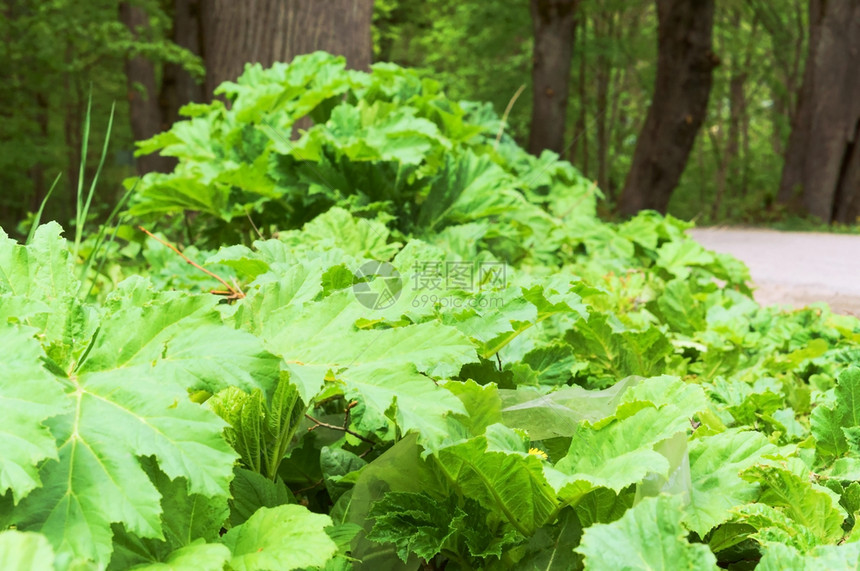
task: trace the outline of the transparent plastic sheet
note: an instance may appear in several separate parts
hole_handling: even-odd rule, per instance
[[[546,394],[540,394],[539,389],[523,388],[516,390],[500,390],[499,394],[503,402],[502,417],[505,425],[526,430],[532,440],[542,440],[559,437],[576,437],[582,421],[596,422],[613,414],[626,391],[646,379],[634,376],[624,379],[602,391],[591,391],[578,387],[569,387]],[[637,487],[635,504],[644,498],[664,493],[681,496],[685,504],[691,500],[692,486],[686,433],[680,432],[655,446],[655,450],[669,461],[670,468],[668,476],[650,474]]]
[[[502,403],[502,418],[505,425],[527,431],[531,439],[536,441],[559,437],[573,437],[579,429],[579,423],[585,420],[593,422],[612,415],[615,411],[625,391],[641,381],[642,377],[627,377],[611,387],[600,391],[591,391],[577,386],[560,389],[548,394],[541,394],[540,390],[529,387],[516,390],[498,390]]]
[[[637,487],[634,506],[646,497],[656,496],[662,493],[681,496],[683,506],[691,502],[692,484],[687,442],[687,434],[680,432],[656,445],[654,449],[668,459],[670,466],[669,474],[665,477],[657,474],[649,474]]]

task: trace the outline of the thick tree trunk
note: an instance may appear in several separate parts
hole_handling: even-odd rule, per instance
[[[133,137],[137,141],[145,140],[166,129],[169,125],[166,121],[160,105],[154,67],[151,61],[141,56],[133,56],[126,59],[126,72],[131,125]],[[119,5],[120,19],[131,31],[134,36],[138,37],[139,31],[149,27],[149,15],[141,8],[124,2]],[[170,172],[176,161],[170,157],[163,157],[157,154],[153,154],[136,158],[137,172],[142,175],[151,172]]]
[[[860,215],[860,100],[860,76],[857,72],[856,62],[860,56],[860,0],[842,0],[835,2],[812,0],[810,7],[810,42],[798,107],[785,156],[785,162],[778,197],[779,202],[812,215],[826,222],[855,223]]]
[[[572,56],[575,37],[577,10],[580,0],[529,0],[534,31],[533,80],[533,107],[528,151],[536,155],[547,149],[563,155]]]
[[[180,65],[173,63],[169,63],[165,65],[160,97],[166,122],[169,125],[181,119],[178,112],[181,107],[190,102],[200,102],[206,99],[202,83],[197,81],[193,76]],[[199,0],[175,0],[173,14],[173,40],[175,44],[187,50],[193,54],[202,57],[203,49],[202,43]]]
[[[680,178],[700,127],[705,118],[712,82],[712,70],[720,62],[712,51],[712,33],[714,14],[714,0],[657,0],[658,22],[658,60],[655,90],[645,123],[638,139],[632,163],[619,204],[621,214],[630,215],[644,209],[653,209],[662,212],[666,211],[671,195]]]
[[[294,56],[319,50],[345,56],[349,68],[367,70],[372,62],[372,42],[371,29],[374,0],[247,0],[239,2],[232,0],[202,0],[203,50],[207,70],[206,91],[209,95],[222,82],[235,80],[243,71],[246,63],[259,63],[267,67],[278,61],[290,61]]]

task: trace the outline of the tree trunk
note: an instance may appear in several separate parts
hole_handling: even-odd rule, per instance
[[[579,35],[582,39],[580,54],[579,78],[578,85],[579,89],[578,114],[575,125],[574,137],[569,152],[569,159],[572,164],[576,165],[587,178],[589,169],[589,153],[587,119],[588,91],[586,58],[587,50],[587,20],[583,19],[581,23],[582,29]],[[582,150],[578,161],[576,154],[580,146]]]
[[[368,70],[372,60],[372,42],[371,29],[373,10],[373,0],[248,0],[240,2],[233,0],[201,0],[201,16],[203,35],[203,52],[207,70],[206,91],[209,95],[222,82],[235,80],[243,71],[246,63],[259,63],[267,67],[278,61],[289,62],[294,56],[320,50],[345,56],[349,68]]]
[[[197,81],[191,74],[180,65],[173,63],[165,63],[160,99],[165,122],[170,125],[181,119],[178,111],[184,105],[190,102],[203,102],[206,98],[202,83]],[[173,42],[193,54],[202,57],[203,50],[201,32],[199,0],[175,0],[173,15]]]
[[[607,121],[609,113],[608,99],[613,70],[611,58],[607,56],[606,49],[598,50],[595,74],[596,107],[598,111],[595,118],[596,123],[597,181],[598,187],[606,193],[608,189],[608,174],[609,140],[607,129]],[[621,43],[614,37],[615,19],[615,13],[609,10],[604,6],[600,6],[601,10],[594,16],[594,25],[595,35],[603,41],[611,41]],[[611,195],[610,200],[615,199]]]
[[[620,213],[630,215],[644,209],[653,209],[662,212],[666,211],[671,195],[683,171],[701,125],[705,118],[712,82],[712,70],[720,61],[712,51],[712,33],[714,14],[714,0],[657,0],[658,24],[658,60],[655,90],[642,131],[637,142],[632,163],[619,204]]]
[[[154,64],[146,58],[139,55],[127,58],[125,66],[126,72],[131,123],[133,138],[137,141],[148,139],[169,127],[165,120],[159,101]],[[120,19],[131,31],[134,36],[138,37],[139,31],[149,27],[149,17],[145,10],[140,7],[124,2],[119,5]],[[170,172],[176,161],[170,157],[162,157],[157,153],[136,158],[136,167],[139,175],[151,172]]]
[[[785,156],[785,162],[778,197],[779,202],[812,215],[826,222],[855,223],[860,212],[860,82],[855,63],[860,56],[860,0],[842,0],[835,2],[813,0],[810,4],[810,42],[798,107]]]
[[[533,105],[528,152],[537,155],[547,148],[561,155],[564,151],[564,140],[573,48],[575,35],[577,10],[580,0],[530,0],[530,5],[534,34],[534,47],[532,77],[533,81]]]

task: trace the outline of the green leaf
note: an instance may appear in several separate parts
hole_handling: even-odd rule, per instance
[[[136,571],[222,571],[225,565],[230,559],[230,552],[228,548],[220,544],[205,543],[201,540],[190,544],[175,551],[169,555],[165,561],[132,567]]]
[[[339,248],[351,255],[358,257],[366,257],[382,261],[390,259],[400,248],[400,243],[387,244],[390,232],[386,226],[378,221],[356,218],[343,208],[335,207],[306,224],[303,229],[303,238],[321,246],[326,245]]]
[[[714,255],[692,239],[684,239],[667,242],[658,249],[658,257],[656,263],[659,267],[663,268],[679,279],[686,279],[690,274],[692,268],[712,265],[715,261]]]
[[[665,322],[678,332],[689,335],[707,328],[705,309],[694,299],[690,285],[684,280],[673,280],[666,284],[663,294],[657,298],[657,305]]]
[[[660,448],[660,444],[679,434],[685,435],[690,427],[690,419],[694,413],[707,407],[702,389],[671,377],[656,377],[631,386],[624,392],[615,414],[590,425],[584,422],[573,436],[568,454],[546,471],[547,477],[563,501],[574,503],[594,488],[603,486],[618,492],[630,484],[639,483],[647,477],[660,479],[667,478],[674,464]]]
[[[105,302],[109,312],[102,320],[100,330],[80,371],[99,371],[120,368],[150,370],[167,382],[173,382],[194,390],[204,389],[213,393],[227,386],[235,386],[248,390],[272,387],[279,377],[279,359],[265,351],[259,339],[248,333],[224,326],[215,308],[217,301],[210,296],[190,296],[169,292],[163,293],[155,292],[147,280],[132,278],[121,283]],[[130,322],[139,325],[129,328]]]
[[[229,387],[220,392],[207,401],[208,406],[230,425],[225,431],[225,436],[230,444],[240,455],[244,466],[261,474],[274,481],[281,462],[299,425],[303,418],[307,408],[298,396],[298,389],[290,381],[289,375],[284,373],[279,381],[271,398],[267,402],[261,390],[255,389],[249,394],[236,387]]]
[[[13,518],[21,528],[43,531],[60,551],[69,551],[80,556],[94,556],[97,561],[106,562],[111,552],[111,522],[121,522],[131,532],[141,537],[158,538],[162,533],[158,493],[136,460],[136,456],[154,455],[163,471],[171,478],[186,477],[191,492],[210,496],[228,493],[227,484],[231,476],[234,454],[221,436],[222,423],[215,415],[188,401],[185,389],[136,371],[113,370],[83,374],[72,380],[73,391],[67,395],[74,413],[53,418],[49,425],[59,441],[59,461],[44,463],[40,471],[44,487],[34,491],[21,503]]]
[[[333,502],[337,501],[344,492],[351,489],[358,471],[367,465],[366,461],[355,454],[347,450],[325,446],[320,452],[320,463],[326,488]],[[352,480],[344,481],[349,474]]]
[[[463,405],[452,393],[438,386],[431,377],[454,376],[464,363],[475,359],[474,345],[455,329],[434,322],[380,330],[358,330],[355,323],[370,312],[356,301],[351,291],[336,292],[307,309],[288,306],[268,314],[263,335],[270,350],[283,356],[294,376],[312,375],[318,380],[303,389],[302,398],[310,400],[323,384],[323,373],[331,370],[347,396],[360,398],[376,415],[384,416],[390,409],[403,431],[418,430],[427,444],[431,446],[445,438],[447,427],[446,416],[452,413],[464,414]],[[318,387],[312,393],[311,386]]]
[[[756,571],[782,571],[788,569],[807,571],[852,571],[857,569],[860,564],[860,543],[855,542],[837,546],[833,545],[823,545],[815,548],[805,554],[790,546],[779,543],[770,543],[765,546],[764,553],[759,563],[756,567]]]
[[[465,496],[476,500],[485,508],[498,514],[526,538],[544,524],[557,505],[554,491],[546,481],[541,460],[536,456],[527,453],[528,441],[508,428],[498,424],[488,427],[486,436],[479,437],[439,450],[437,454],[438,464],[451,481],[455,482]]]
[[[46,537],[42,534],[12,530],[0,531],[0,569],[20,571],[42,571],[54,568],[54,553]]]
[[[574,549],[585,557],[586,569],[623,569],[627,570],[676,569],[702,570],[717,569],[715,557],[704,544],[690,544],[685,538],[686,534],[680,523],[682,512],[679,497],[662,495],[654,498],[646,498],[617,521],[607,524],[597,524],[585,529],[580,546]]]
[[[462,157],[451,154],[446,156],[444,164],[432,183],[429,194],[423,203],[418,216],[417,227],[428,231],[439,230],[447,223],[463,223],[500,213],[513,208],[521,201],[505,187],[510,187],[512,182],[509,175],[486,157],[478,157],[468,151]]]
[[[852,430],[860,426],[860,368],[850,367],[840,373],[835,391],[835,406],[831,407],[823,406],[816,406],[811,415],[811,431],[816,439],[816,449],[823,457],[830,458],[844,456],[850,449],[856,454],[860,454],[860,447],[851,446],[847,437],[852,434]],[[852,437],[852,442],[857,439]]]
[[[230,530],[222,539],[223,543],[231,549],[232,556],[228,565],[236,571],[266,571],[274,569],[285,571],[313,566],[321,566],[337,552],[337,546],[324,530],[333,523],[328,516],[312,513],[302,506],[294,505],[286,505],[273,508],[261,508],[245,523]]]
[[[654,326],[643,330],[634,330],[625,326],[614,316],[594,313],[585,321],[580,321],[574,330],[568,332],[565,338],[576,350],[579,357],[590,362],[590,369],[602,377],[606,376],[613,381],[630,375],[653,376],[662,373],[664,360],[674,350],[663,333]]]
[[[54,438],[44,422],[49,418],[64,413],[68,408],[61,386],[42,366],[40,359],[44,357],[44,353],[33,335],[32,329],[0,322],[0,347],[4,348],[3,373],[0,377],[0,418],[4,419],[0,434],[0,449],[4,450],[0,458],[0,495],[11,489],[15,504],[41,484],[37,465],[47,459],[57,459],[57,452]]]
[[[236,467],[234,471],[235,476],[231,483],[230,516],[230,525],[235,526],[243,524],[261,507],[272,508],[291,503],[295,503],[295,499],[282,480],[274,481],[256,472],[242,468]]]
[[[198,494],[188,494],[188,481],[183,478],[169,479],[156,465],[152,458],[142,458],[141,463],[161,496],[163,540],[135,537],[118,526],[114,526],[114,544],[115,548],[110,565],[110,569],[127,569],[137,564],[160,563],[169,563],[177,558],[177,553],[186,547],[201,543],[216,541],[228,514],[227,499],[222,496],[208,497]],[[207,550],[200,549],[202,555]]]
[[[747,504],[736,509],[737,513],[746,514],[744,521],[758,528],[761,535],[764,527],[772,527],[779,532],[784,532],[796,538],[796,546],[807,549],[817,544],[834,542],[843,536],[842,526],[845,516],[834,493],[826,488],[812,484],[809,480],[783,467],[756,465],[745,470],[742,475],[747,481],[758,483],[761,487],[758,499],[759,504]],[[772,508],[774,513],[755,509],[760,504]],[[803,529],[803,534],[795,533],[797,528]]]
[[[463,518],[466,514],[457,505],[456,496],[450,496],[442,501],[423,493],[401,492],[389,492],[380,500],[374,503],[368,515],[374,522],[372,531],[367,534],[367,539],[381,543],[392,543],[396,546],[397,554],[404,563],[408,560],[409,555],[413,553],[428,561],[441,551],[459,530],[451,524],[459,518]]]
[[[569,571],[582,568],[582,557],[573,551],[580,543],[583,528],[576,513],[571,509],[566,509],[561,514],[558,521],[551,525],[545,526],[537,531],[525,547],[526,556],[518,562],[518,568],[548,571]]]
[[[684,522],[693,531],[704,537],[708,531],[732,517],[731,508],[755,500],[760,486],[741,478],[741,472],[756,463],[762,462],[765,455],[774,454],[777,450],[762,434],[750,431],[730,430],[713,436],[691,441],[689,445],[689,457],[692,485],[690,505],[686,508]]]
[[[12,309],[3,309],[1,315],[11,311],[18,313],[9,315],[17,321],[37,329],[47,356],[63,369],[73,368],[87,348],[87,342],[92,336],[96,328],[93,309],[83,306],[76,298],[80,284],[75,275],[75,266],[66,241],[60,235],[62,230],[58,224],[52,222],[38,227],[32,242],[26,246],[18,245],[0,229],[0,306],[10,305]]]

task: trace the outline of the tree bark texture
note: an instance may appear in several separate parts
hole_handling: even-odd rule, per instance
[[[714,0],[657,0],[658,26],[658,58],[655,90],[644,125],[638,139],[632,162],[619,203],[619,211],[625,215],[632,215],[644,209],[651,209],[665,213],[672,193],[682,174],[700,128],[705,118],[712,84],[712,71],[720,62],[712,50],[712,35],[714,16]]]
[[[278,61],[289,62],[297,55],[323,50],[346,57],[348,68],[367,70],[371,64],[372,52],[371,28],[374,0],[200,0],[203,32],[203,54],[207,71],[205,91],[209,94],[222,82],[235,80],[243,71],[246,63],[259,63],[267,67]]]
[[[856,63],[860,57],[860,0],[812,0],[810,4],[810,42],[797,111],[788,144],[777,200],[792,209],[810,214],[825,222],[855,223],[860,215],[860,110],[860,76]]]
[[[547,149],[563,155],[572,57],[577,19],[577,11],[580,0],[529,0],[534,33],[534,48],[532,73],[533,85],[533,104],[528,152],[537,155]]]
[[[128,57],[125,63],[131,124],[133,137],[137,141],[145,140],[166,129],[169,125],[165,123],[159,99],[154,66],[151,61],[141,56]],[[141,30],[149,27],[149,17],[145,10],[140,7],[123,2],[119,6],[120,19],[131,31],[136,38]],[[142,175],[151,172],[169,172],[175,166],[172,158],[154,154],[136,158],[137,172]]]

